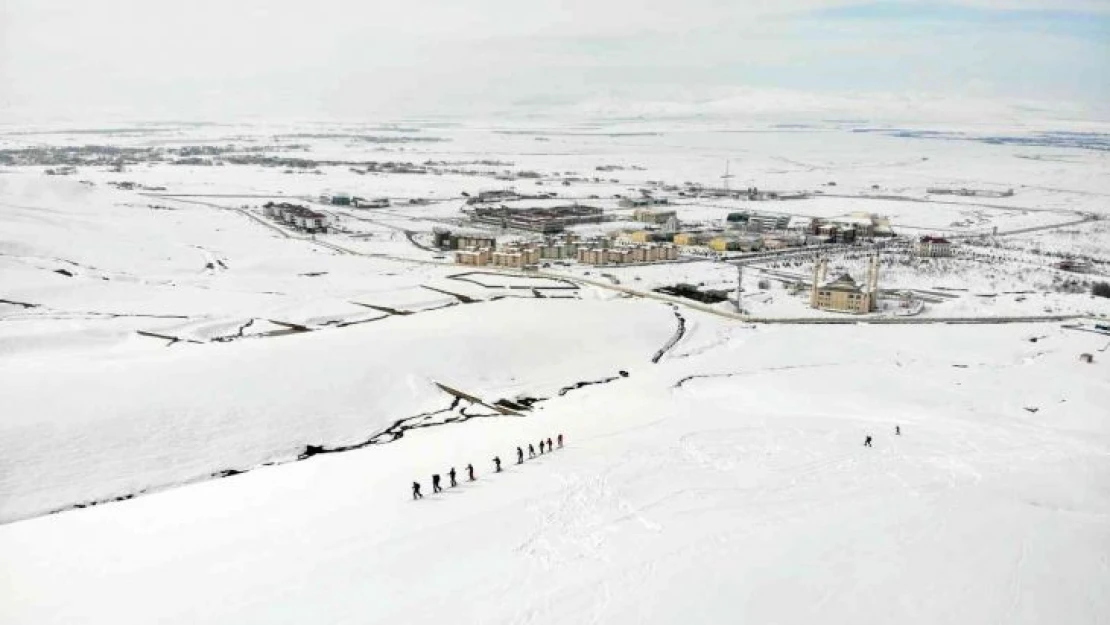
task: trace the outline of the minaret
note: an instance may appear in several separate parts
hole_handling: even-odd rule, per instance
[[[811,292],[811,308],[817,308],[817,295],[819,286],[824,282],[826,267],[826,259],[822,257],[817,259],[814,267],[813,282]]]
[[[877,310],[878,286],[879,257],[876,253],[871,259],[868,277],[869,305],[869,311]]]

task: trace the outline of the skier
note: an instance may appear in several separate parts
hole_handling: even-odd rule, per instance
[[[522,464],[523,462],[523,452],[522,448],[518,446],[516,449],[517,459],[517,464]]]
[[[452,467],[448,474],[450,481],[450,487],[457,487],[456,475],[456,471],[454,467]]]
[[[536,455],[535,452],[534,446],[531,444],[529,444],[528,447],[529,458],[535,458]]]
[[[867,447],[872,447],[872,438],[869,434],[865,437],[864,446]]]
[[[563,436],[560,432],[557,437],[557,444],[559,448],[563,448]]]
[[[493,461],[495,465],[495,472],[501,472],[501,462],[500,458],[495,456],[493,459]]]
[[[475,481],[475,477],[474,470],[472,464],[468,464],[466,468],[468,473],[468,477],[469,481]]]
[[[544,451],[544,442],[541,438],[541,440],[539,443],[539,451],[540,455],[543,455]]]
[[[438,493],[442,491],[442,489],[440,486],[440,474],[433,474],[432,479],[433,493]]]
[[[546,442],[548,451],[549,453],[553,451],[553,443],[551,438],[548,438]]]
[[[895,431],[895,435],[896,435],[900,436],[901,432],[900,430],[900,426],[896,425]]]
[[[419,482],[413,482],[412,488],[413,496],[414,500],[422,498],[422,495],[420,491],[421,487]]]

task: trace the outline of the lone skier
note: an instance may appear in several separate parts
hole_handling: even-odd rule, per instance
[[[557,437],[557,444],[559,448],[563,448],[563,436],[560,432]]]
[[[433,493],[438,493],[442,491],[442,489],[440,486],[440,474],[433,474],[432,479]]]
[[[495,456],[493,459],[493,461],[495,465],[495,472],[501,472],[501,462],[500,458]]]
[[[523,452],[522,448],[518,446],[516,449],[517,459],[517,464],[522,464],[523,462]]]
[[[529,444],[528,447],[529,458],[535,458],[536,455],[535,452],[534,446],[531,444]]]
[[[423,497],[421,493],[421,487],[419,482],[413,482],[412,488],[413,496],[414,501]]]
[[[867,447],[872,447],[872,438],[869,434],[865,437],[864,446]]]
[[[450,481],[450,487],[457,487],[456,475],[456,471],[454,467],[452,467],[448,474]]]
[[[550,454],[553,450],[553,443],[551,438],[548,438],[546,442],[548,451]]]
[[[472,464],[468,464],[466,468],[466,469],[468,473],[468,477],[469,481],[475,481],[475,477],[474,470]]]
[[[895,430],[895,435],[900,436],[901,433],[900,426],[896,425]]]

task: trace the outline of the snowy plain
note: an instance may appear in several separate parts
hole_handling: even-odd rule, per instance
[[[835,192],[839,196],[773,203],[678,201],[680,219],[718,220],[739,207],[825,217],[875,209],[912,237],[922,231],[1046,228],[1007,236],[943,262],[904,265],[890,254],[882,273],[890,289],[964,289],[927,309],[922,318],[1062,313],[1098,317],[1110,310],[1088,294],[1058,291],[1052,251],[1109,260],[1105,221],[1061,226],[1086,215],[1106,216],[1109,175],[1104,151],[899,137],[837,127],[720,131],[633,124],[534,129],[411,124],[404,130],[352,125],[158,127],[129,132],[0,134],[0,149],[103,144],[126,147],[238,144],[305,159],[437,163],[471,173],[355,173],[349,165],[319,165],[317,175],[254,165],[197,166],[163,163],[81,166],[73,176],[46,176],[43,166],[0,164],[0,620],[6,623],[404,623],[763,622],[790,623],[1102,623],[1110,620],[1110,337],[1049,322],[1012,324],[816,325],[754,324],[600,286],[606,279],[643,292],[677,282],[735,285],[735,268],[708,260],[625,268],[554,267],[544,276],[471,272],[424,248],[434,226],[461,224],[462,193],[513,186],[606,206],[652,181],[717,183],[727,158],[738,186]],[[746,274],[747,305],[756,316],[831,318],[778,284],[760,290],[763,271],[809,275],[812,258],[757,263]],[[260,204],[282,197],[328,211],[346,232],[312,238],[265,221]],[[392,208],[371,212],[324,207],[317,195],[339,191],[394,200]],[[928,198],[933,185],[1016,190],[1009,198]],[[561,433],[568,446],[517,466],[514,449]],[[457,468],[461,485],[432,495],[429,476]],[[364,135],[439,137],[444,141],[368,144]],[[504,170],[541,172],[540,182],[495,180]],[[831,263],[857,275],[864,259],[845,253]],[[457,401],[436,382],[482,399]],[[422,482],[426,498],[413,503],[408,486]],[[507,415],[491,407],[499,399],[518,407]],[[149,189],[114,188],[124,180]],[[464,480],[470,462],[479,480]]]

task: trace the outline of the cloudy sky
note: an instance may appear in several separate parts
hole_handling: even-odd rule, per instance
[[[0,109],[9,117],[212,119],[235,117],[365,118],[441,114],[481,114],[569,109],[619,111],[621,107],[765,109],[790,101],[821,107],[824,103],[885,102],[892,107],[911,98],[958,107],[1000,101],[1065,110],[1077,116],[1105,110],[1110,102],[1110,0],[959,0],[955,1],[735,0],[390,0],[0,0]]]

